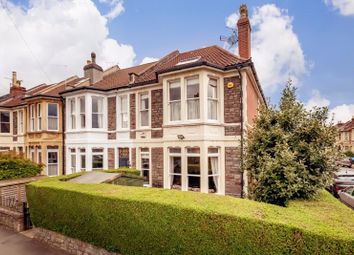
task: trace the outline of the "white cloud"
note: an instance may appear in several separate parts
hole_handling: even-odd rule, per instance
[[[159,60],[159,58],[149,57],[145,57],[141,62],[140,64],[144,64],[154,62]]]
[[[354,15],[354,0],[324,0],[325,2],[328,6],[332,6],[335,9],[339,10],[340,14],[345,16]]]
[[[110,11],[104,16],[107,17],[109,19],[113,19],[115,18],[125,11],[125,9],[123,5],[123,0],[99,0],[99,2],[109,4],[111,8]]]
[[[239,14],[237,13],[233,13],[227,17],[226,20],[226,26],[230,28],[235,28],[236,25],[239,18]]]
[[[293,18],[289,16],[286,10],[279,9],[275,4],[267,4],[260,7],[255,8],[250,18],[252,29],[252,39],[251,43],[252,51],[252,58],[255,64],[262,85],[265,90],[269,92],[273,92],[281,85],[285,84],[290,76],[296,85],[301,76],[307,73],[309,66],[307,63],[297,35],[294,31],[292,26]],[[226,20],[226,25],[230,27],[236,27],[237,15],[231,14]]]
[[[329,113],[330,120],[333,118],[334,123],[343,122],[343,123],[349,121],[354,115],[354,104],[344,104],[333,107],[335,108],[328,107],[331,105],[330,104],[330,100],[322,96],[318,90],[312,90],[312,95],[305,105],[305,107],[309,110],[316,106],[319,107],[326,107],[330,108]]]
[[[93,2],[89,0],[31,0],[29,7],[25,9],[8,1],[0,0],[3,5],[8,5],[5,10],[0,4],[0,57],[2,65],[0,69],[0,95],[8,92],[9,80],[4,78],[11,76],[11,71],[16,70],[19,78],[27,88],[45,82],[56,82],[71,75],[83,73],[82,69],[91,52],[97,52],[97,62],[104,68],[117,64],[121,67],[133,66],[135,55],[134,48],[130,45],[122,44],[109,37],[109,31],[107,25],[107,18],[101,15]]]
[[[305,107],[309,110],[313,108],[314,107],[326,107],[330,105],[330,101],[327,99],[321,96],[320,91],[316,90],[314,90],[313,89],[312,94],[309,100],[305,105]]]

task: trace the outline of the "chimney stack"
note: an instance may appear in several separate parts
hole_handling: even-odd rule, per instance
[[[242,58],[249,59],[251,56],[251,29],[250,22],[248,16],[248,10],[246,5],[242,4],[240,7],[239,11],[240,13],[240,17],[237,23],[238,37],[238,42],[239,56]]]
[[[16,96],[24,94],[26,91],[27,90],[23,87],[21,87],[21,81],[17,80],[17,73],[18,72],[14,71],[12,73],[12,81],[10,89],[10,95],[12,96]]]
[[[96,63],[96,55],[93,51],[91,54],[91,60],[87,60],[87,64],[85,65],[83,69],[84,71],[84,77],[90,79],[90,83],[93,84],[103,79],[103,71],[102,67],[97,64]]]

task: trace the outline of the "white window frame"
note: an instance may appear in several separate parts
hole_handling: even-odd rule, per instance
[[[23,110],[19,110],[18,113],[18,134],[23,134],[24,132],[24,124],[23,126],[24,121],[23,114],[24,114]]]
[[[153,186],[152,185],[151,166],[151,152],[150,148],[146,147],[141,147],[139,151],[140,151],[140,162],[141,176],[144,176],[144,171],[148,171],[149,175],[149,178],[148,183],[144,183],[144,186],[149,187]],[[144,157],[146,160],[146,156],[149,161],[149,169],[143,167],[142,161]],[[142,151],[143,149],[147,149],[149,151]]]
[[[188,77],[185,78],[185,93],[186,111],[186,120],[190,122],[193,121],[197,121],[201,120],[201,93],[200,78],[197,74],[196,76],[192,76]],[[198,99],[199,111],[199,117],[197,118],[189,118],[188,114],[189,110],[189,101],[197,101]],[[195,86],[193,85],[198,85],[198,91],[199,95],[198,98],[188,98],[188,86]],[[188,80],[189,82],[191,80],[198,80],[198,83],[196,83],[188,84]]]
[[[78,103],[80,110],[79,108],[80,114],[80,127],[81,129],[85,129],[86,127],[86,98],[85,96],[82,96],[78,97]],[[83,99],[83,106],[84,106],[83,108],[85,109],[82,109],[81,99],[82,101]]]
[[[43,104],[39,103],[35,106],[38,106],[36,107],[37,121],[37,131],[41,131],[42,129],[42,105]]]
[[[8,113],[9,115],[9,122],[1,122],[1,115],[0,116],[0,133],[3,134],[10,134],[11,132],[11,112],[9,111],[0,111],[0,114],[3,113]],[[9,126],[9,132],[2,132],[1,128],[2,130],[1,125],[2,123],[10,125]]]
[[[79,168],[81,172],[84,171],[86,171],[87,167],[87,160],[86,162],[87,157],[86,152],[86,148],[79,148],[78,155],[79,153],[79,166],[80,166]],[[84,156],[85,167],[83,169],[82,164],[82,156]]]
[[[118,120],[119,118],[119,123],[118,127],[121,129],[129,129],[129,98],[128,94],[124,95],[120,95],[119,98],[119,108],[118,106],[119,111],[119,115]],[[126,100],[126,109],[127,110],[123,111],[123,101],[124,97]],[[123,126],[123,121],[125,115],[127,120],[126,123],[126,127]]]
[[[51,177],[52,176],[57,176],[59,175],[59,149],[47,149],[47,176]],[[56,163],[49,163],[49,156],[48,158],[49,153],[53,153],[51,152],[57,153],[57,160],[58,162]],[[49,166],[51,165],[57,165],[57,171],[56,175],[49,175]]]
[[[183,179],[182,162],[182,148],[180,147],[170,147],[169,149],[168,147],[169,165],[168,169],[169,177],[169,188],[172,189],[173,189],[172,184],[173,186],[172,176],[180,176],[181,181],[180,190],[183,190]],[[180,157],[181,159],[181,173],[174,173],[172,167],[173,169],[172,158],[174,157]],[[180,150],[179,154],[178,152],[171,152],[172,149],[178,149]]]
[[[103,114],[104,110],[104,98],[101,96],[92,96],[91,99],[91,128],[94,129],[103,129],[104,127],[104,118]],[[98,127],[93,127],[93,116],[96,115],[97,115]],[[94,112],[93,109],[93,103],[95,97],[97,100],[97,112]],[[100,109],[99,104],[101,101],[101,112],[99,111]],[[100,118],[101,120],[101,126],[99,126],[100,122]]]
[[[47,130],[50,131],[59,131],[59,107],[58,103],[48,103],[47,106]],[[49,116],[49,105],[56,105],[57,112],[57,116],[55,117],[53,116]],[[50,129],[49,126],[49,119],[56,119],[57,129]]]
[[[168,118],[169,122],[180,122],[182,119],[182,88],[181,81],[180,79],[176,79],[174,80],[168,81]],[[171,95],[170,90],[172,85],[174,85],[177,84],[179,85],[180,95],[180,99],[178,100],[171,100]],[[179,119],[172,119],[172,106],[173,104],[177,104],[177,106],[179,102]]]
[[[69,108],[70,122],[69,122],[70,124],[70,128],[71,130],[75,130],[76,128],[76,98],[70,98],[69,101]]]
[[[208,160],[208,167],[207,171],[208,179],[207,183],[208,191],[209,194],[209,177],[217,177],[217,183],[215,183],[215,178],[214,181],[215,185],[217,189],[216,192],[216,194],[220,194],[220,175],[221,167],[220,160],[221,162],[220,152],[220,148],[218,147],[208,147],[208,156],[207,154]],[[217,172],[215,175],[214,173],[210,174],[209,173],[209,158],[217,158]],[[217,152],[215,153],[211,153],[210,154],[209,149],[217,149]]]
[[[92,156],[91,165],[92,166],[91,169],[94,170],[102,170],[104,169],[104,165],[105,157],[104,148],[102,147],[94,147],[92,148],[91,149]],[[93,160],[94,156],[98,156],[96,155],[102,155],[102,168],[94,168],[93,165]],[[94,149],[99,149],[103,151],[101,152],[95,152],[92,150],[96,150]]]
[[[185,177],[186,182],[185,187],[188,192],[189,190],[189,182],[188,177],[199,177],[200,184],[199,185],[199,192],[201,192],[202,182],[202,170],[203,172],[202,165],[201,148],[197,146],[193,147],[187,147],[185,148],[186,162],[187,169],[186,170],[186,179]],[[188,171],[188,158],[191,157],[199,157],[199,166],[200,170],[199,175],[193,174],[189,174]],[[188,152],[188,149],[194,149],[192,148],[197,148],[199,149],[199,153],[194,153]]]
[[[76,148],[69,148],[70,162],[70,167],[71,173],[76,173],[77,171],[77,162],[76,164],[77,158],[77,152]],[[74,161],[73,159],[74,156]]]
[[[151,124],[150,115],[151,104],[150,95],[150,91],[147,91],[139,93],[139,99],[138,103],[139,107],[138,121],[140,129],[141,128],[149,128]],[[147,112],[148,118],[148,125],[142,125],[142,112]],[[146,109],[142,109],[142,101],[143,97],[147,97],[148,101],[148,108]]]
[[[35,131],[35,104],[30,104],[30,108],[29,106],[30,110],[29,112],[30,118],[30,131],[33,132]]]
[[[218,79],[211,77],[209,77],[208,82],[206,94],[207,96],[207,119],[210,121],[218,121],[219,117],[219,83]],[[210,113],[211,108],[209,108],[209,104],[210,102],[214,102],[216,106],[216,118],[211,118],[211,111]],[[215,83],[215,95],[209,96],[209,86],[211,86],[211,81],[214,81]]]

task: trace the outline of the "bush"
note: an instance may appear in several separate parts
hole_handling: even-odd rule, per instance
[[[122,173],[127,175],[140,176],[141,172],[138,170],[134,168],[123,167],[116,169],[104,170],[101,172],[114,173]]]
[[[350,209],[340,203],[328,193],[323,191],[316,200],[290,202],[288,208],[247,200],[224,196],[150,188],[143,188],[120,186],[105,184],[78,184],[59,181],[60,178],[49,178],[26,185],[27,196],[30,207],[31,218],[35,226],[59,232],[65,235],[85,241],[112,251],[127,255],[164,254],[168,255],[183,254],[231,254],[265,254],[269,255],[280,254],[354,254],[354,214]]]
[[[344,154],[346,157],[354,157],[354,152],[353,152],[349,150],[347,151],[345,151]]]
[[[258,201],[266,202],[279,205],[286,206],[289,200],[301,198],[307,199],[315,196],[318,191],[326,187],[331,183],[333,174],[337,169],[335,162],[339,151],[335,148],[336,128],[331,124],[327,124],[328,114],[328,108],[315,108],[308,112],[302,103],[297,100],[295,88],[290,84],[284,89],[279,108],[271,107],[263,107],[249,135],[246,159],[246,169],[250,173],[251,181],[249,192],[252,198]]]
[[[22,158],[22,157],[10,154],[0,154],[0,180],[4,180],[20,178],[31,177],[36,176],[41,173],[42,169],[42,165],[37,164],[27,159]]]

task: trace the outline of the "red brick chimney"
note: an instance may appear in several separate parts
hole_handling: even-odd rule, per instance
[[[239,56],[243,58],[248,59],[251,57],[251,29],[250,22],[248,17],[248,13],[247,6],[243,3],[240,7],[240,17],[237,23],[238,36],[238,40]]]
[[[17,80],[17,74],[14,70],[12,73],[12,81],[10,89],[10,95],[13,96],[23,95],[26,91],[26,89],[25,88],[21,86],[21,81],[19,80]]]

